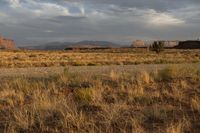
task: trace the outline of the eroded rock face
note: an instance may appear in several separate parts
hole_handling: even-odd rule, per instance
[[[200,49],[200,41],[196,40],[198,41],[186,41],[180,42],[178,46],[175,46],[175,48],[182,49]]]
[[[0,49],[4,49],[11,50],[17,49],[16,48],[15,44],[13,40],[4,38],[1,36],[0,37]]]
[[[132,47],[145,47],[145,42],[142,40],[136,40],[132,43]]]

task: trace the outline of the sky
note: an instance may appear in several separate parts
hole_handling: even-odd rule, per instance
[[[76,42],[84,40],[109,41],[117,42],[123,44],[125,44],[137,39],[148,40],[178,40],[197,39],[200,35],[200,0],[0,0],[0,34],[6,37],[11,38],[19,45],[36,45],[44,43],[57,41],[62,42]]]

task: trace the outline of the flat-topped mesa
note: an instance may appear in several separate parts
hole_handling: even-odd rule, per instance
[[[142,40],[135,40],[132,44],[131,46],[137,48],[139,48],[146,47],[145,42]]]
[[[13,40],[4,38],[0,35],[0,49],[12,50],[16,49],[16,48],[15,44]]]
[[[200,41],[198,40],[190,40],[186,41],[182,41],[178,43],[180,44],[176,46],[173,48],[182,49],[200,49]]]

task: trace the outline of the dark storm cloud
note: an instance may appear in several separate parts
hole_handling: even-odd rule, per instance
[[[165,11],[170,9],[179,8],[194,4],[195,5],[199,5],[200,3],[200,1],[198,0],[78,0],[81,2],[85,2],[95,4],[100,4],[99,6],[101,6],[101,4],[107,5],[116,5],[120,7],[121,8],[127,8],[134,7],[143,8],[154,9],[160,11]],[[69,0],[63,0],[66,1],[71,1]],[[64,1],[62,0],[61,0],[59,1]]]
[[[32,44],[55,41],[78,41],[87,39],[88,40],[105,40],[119,42],[128,42],[137,39],[191,39],[200,36],[200,0],[0,0],[0,33],[5,36],[13,38],[19,45]]]

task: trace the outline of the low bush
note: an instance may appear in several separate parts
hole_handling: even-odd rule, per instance
[[[180,73],[178,72],[180,72],[178,67],[173,65],[174,66],[169,66],[164,69],[158,71],[157,78],[157,79],[162,80],[170,80],[174,78],[177,78],[178,77]]]
[[[75,90],[75,100],[80,103],[88,103],[92,102],[93,98],[93,90],[89,88],[84,88],[86,89],[82,88],[84,89],[79,89]]]
[[[150,47],[150,50],[153,51],[157,52],[155,53],[159,53],[163,51],[164,51],[164,43],[160,41],[156,42],[158,41],[154,42]]]

